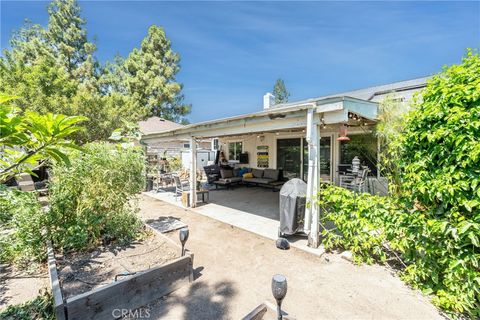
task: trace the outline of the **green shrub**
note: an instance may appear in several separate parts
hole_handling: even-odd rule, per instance
[[[0,190],[0,261],[4,262],[27,263],[30,261],[42,259],[45,254],[45,240],[46,214],[42,209],[34,194],[13,189],[9,189],[2,186]]]
[[[480,56],[470,51],[460,65],[452,66],[430,80],[426,88],[406,117],[403,128],[390,149],[393,158],[398,159],[398,175],[394,181],[399,181],[397,198],[383,198],[366,194],[354,194],[346,190],[330,186],[322,189],[318,201],[325,214],[321,222],[332,221],[338,229],[323,232],[323,242],[327,248],[339,247],[351,250],[357,262],[384,261],[389,253],[396,252],[406,266],[401,275],[403,280],[427,294],[432,294],[434,303],[452,314],[462,313],[472,318],[480,318],[480,108]]]
[[[327,185],[322,185],[317,201],[322,210],[320,221],[322,225],[322,243],[327,250],[337,248],[347,249],[351,251],[353,255],[354,261],[358,263],[365,262],[370,264],[376,261],[386,261],[387,255],[385,251],[385,247],[387,235],[384,226],[384,219],[392,215],[396,208],[391,202],[389,198],[377,196],[372,196],[366,193],[353,193],[346,189]]]
[[[129,241],[138,235],[140,223],[136,215],[137,205],[134,196],[144,188],[144,157],[141,149],[130,147],[126,148],[108,143],[93,143],[85,146],[83,152],[75,152],[70,155],[71,165],[56,165],[53,169],[53,177],[50,187],[50,198],[51,208],[49,216],[49,237],[54,241],[55,245],[66,250],[86,249],[98,245],[100,241],[107,242],[115,240],[122,242]]]
[[[171,173],[172,172],[177,172],[183,170],[181,158],[180,156],[176,156],[168,159],[169,164]]]
[[[400,247],[405,253],[405,258],[411,265],[406,269],[404,278],[417,287],[436,294],[435,302],[448,310],[459,312],[465,312],[474,317],[480,317],[480,139],[480,55],[469,50],[461,64],[448,67],[440,74],[432,78],[407,117],[397,145],[400,172],[401,190],[404,202],[410,212],[401,222],[400,229],[406,229],[408,237],[401,240]]]

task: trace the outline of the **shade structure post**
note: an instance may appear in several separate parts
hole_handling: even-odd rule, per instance
[[[315,108],[310,108],[307,113],[307,130],[306,139],[308,143],[308,166],[307,189],[306,200],[308,205],[305,212],[304,229],[308,236],[308,244],[312,247],[318,247],[319,243],[319,208],[316,200],[320,181],[320,155],[319,151],[320,135],[320,127],[315,112]]]
[[[195,208],[196,206],[196,198],[197,200],[196,192],[197,178],[196,180],[197,162],[197,158],[196,141],[195,137],[192,136],[190,139],[190,154],[191,158],[190,173],[190,202],[190,207]]]

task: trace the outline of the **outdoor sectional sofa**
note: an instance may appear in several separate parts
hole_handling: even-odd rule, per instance
[[[281,177],[281,170],[275,169],[256,169],[246,168],[244,169],[235,169],[231,170],[227,169],[220,169],[220,178],[216,181],[212,182],[216,185],[217,189],[219,185],[228,188],[234,185],[243,184],[248,186],[253,185],[263,187],[269,187],[273,189],[277,188],[283,184]],[[243,177],[243,173],[251,173],[253,177],[249,178]]]
[[[274,169],[252,169],[253,178],[242,178],[242,182],[248,185],[267,186],[269,186],[279,181],[280,175],[280,170]]]

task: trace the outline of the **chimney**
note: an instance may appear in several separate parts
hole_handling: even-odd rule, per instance
[[[270,108],[275,105],[275,96],[272,94],[268,92],[263,96],[263,109],[265,110]]]

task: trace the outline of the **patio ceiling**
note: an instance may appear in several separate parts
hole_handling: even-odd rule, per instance
[[[141,140],[147,143],[150,142],[168,141],[182,139],[188,139],[192,136],[198,138],[209,138],[281,130],[289,130],[307,127],[307,110],[311,109],[315,109],[315,122],[319,124],[321,118],[325,124],[344,123],[348,123],[349,119],[348,115],[350,111],[361,117],[369,120],[369,122],[374,122],[377,117],[378,104],[374,102],[348,97],[334,97],[325,99],[317,100],[305,101],[300,104],[291,103],[279,108],[272,108],[254,113],[192,124],[181,128],[144,135]]]

